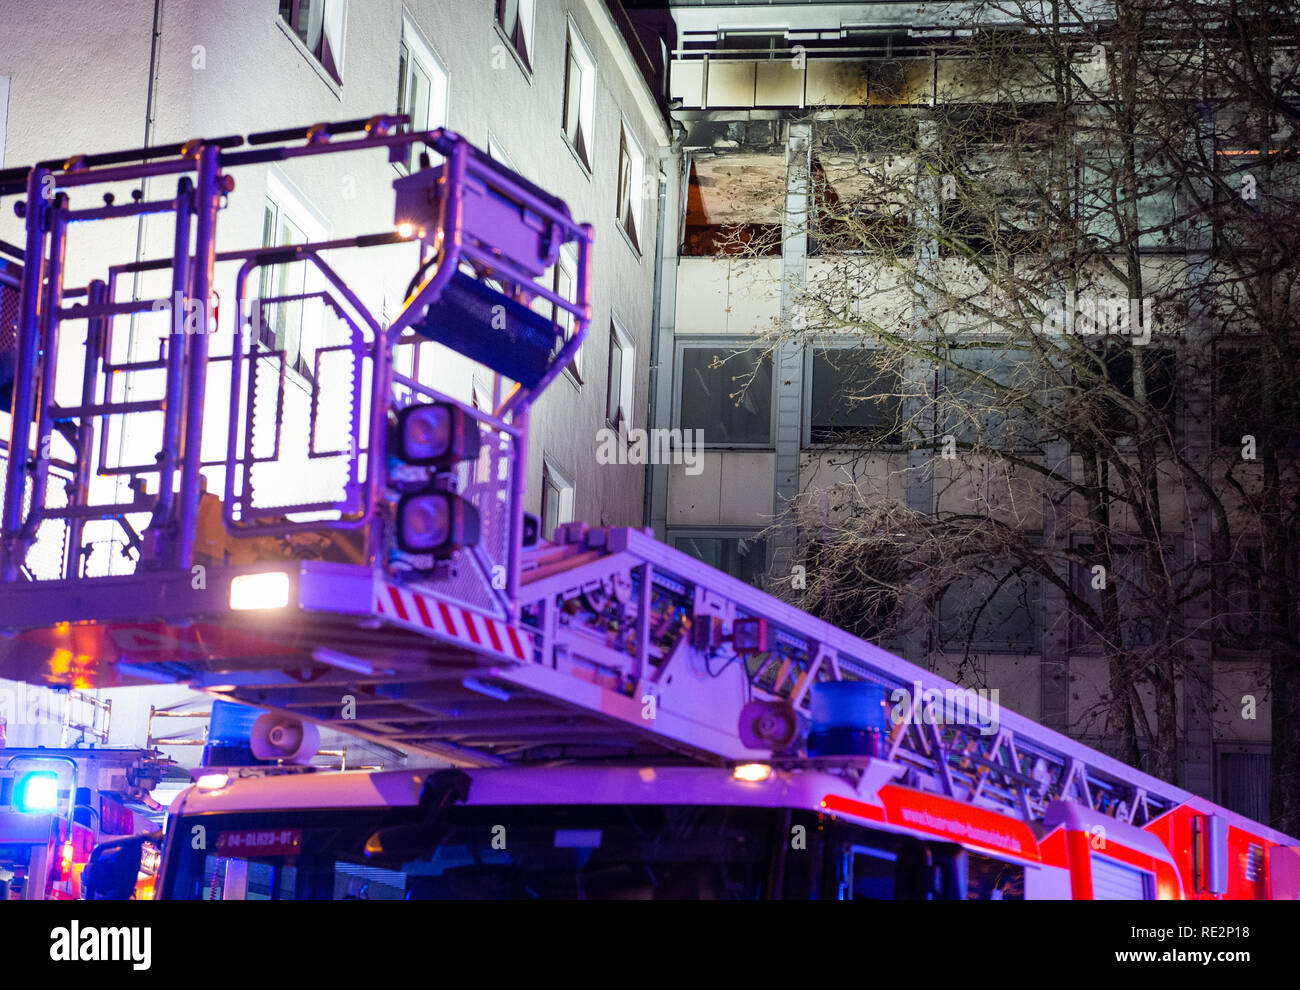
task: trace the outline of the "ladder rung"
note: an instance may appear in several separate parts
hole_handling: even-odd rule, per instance
[[[146,400],[137,402],[95,404],[78,406],[53,406],[49,411],[56,418],[118,414],[163,411],[166,406],[165,400]]]
[[[171,299],[142,299],[115,303],[106,303],[97,305],[85,304],[77,304],[60,308],[58,312],[61,319],[81,319],[97,316],[125,315],[144,312],[171,312],[172,303]]]

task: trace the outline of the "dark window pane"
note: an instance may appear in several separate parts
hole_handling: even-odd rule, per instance
[[[1144,553],[1136,547],[1111,546],[1110,569],[1107,573],[1094,575],[1092,563],[1074,565],[1074,588],[1077,595],[1089,603],[1100,616],[1102,589],[1092,587],[1103,579],[1116,588],[1122,645],[1127,648],[1150,646],[1153,639],[1147,603],[1147,571]],[[1098,649],[1101,641],[1095,630],[1076,614],[1071,629],[1071,646],[1076,649]],[[1084,544],[1078,547],[1078,551],[1093,557],[1092,546]],[[1095,564],[1102,564],[1099,557]]]
[[[622,411],[623,401],[622,390],[624,350],[615,334],[611,332],[609,340],[609,353],[607,387],[606,417],[612,423],[617,422]]]
[[[682,352],[681,428],[703,430],[705,442],[712,444],[768,444],[771,437],[772,366],[770,357],[757,349],[736,352],[726,347],[687,347]]]
[[[1023,449],[1034,446],[1036,434],[1031,417],[1025,414],[1023,397],[1034,393],[1035,363],[1024,350],[998,347],[953,349],[949,356],[963,370],[945,369],[944,380],[936,399],[943,434],[954,437],[958,443],[981,444],[1008,449]]]
[[[677,537],[674,541],[675,548],[721,571],[757,587],[761,587],[766,570],[766,541],[760,538],[748,537]]]
[[[879,368],[871,351],[842,349],[815,353],[813,357],[810,423],[810,439],[813,444],[844,442],[871,444],[901,442],[902,432],[899,418],[901,402],[901,380],[896,370]]]
[[[1141,359],[1146,395],[1144,406],[1163,415],[1172,426],[1176,397],[1175,392],[1176,370],[1174,353],[1167,349],[1136,346],[1118,346],[1108,349],[1105,355],[1105,368],[1112,387],[1128,399],[1134,399],[1134,360]],[[1107,403],[1107,418],[1111,429],[1121,435],[1133,435],[1137,429],[1137,417],[1115,401]]]
[[[1270,755],[1266,753],[1221,753],[1219,757],[1219,790],[1218,801],[1223,806],[1257,822],[1268,822],[1270,803]]]
[[[956,580],[945,592],[939,608],[940,639],[945,646],[958,649],[965,648],[1000,651],[1035,650],[1040,640],[1041,624],[1040,587],[1037,575],[1020,573],[1001,580],[1002,572],[994,572]]]

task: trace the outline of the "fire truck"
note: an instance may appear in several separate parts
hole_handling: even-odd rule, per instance
[[[591,226],[573,220],[566,205],[447,130],[413,132],[398,116],[63,159],[0,173],[0,195],[18,195],[26,229],[19,273],[10,268],[12,426],[0,538],[0,675],[33,683],[111,686],[175,681],[260,711],[248,744],[263,765],[211,767],[171,806],[160,880],[161,898],[545,898],[1294,899],[1300,895],[1300,843],[1005,710],[988,711],[960,687],[629,528],[566,523],[544,538],[525,508],[529,409],[581,347],[589,322]],[[215,246],[223,208],[269,164],[368,154],[405,164],[415,154],[423,167],[398,175],[383,228],[357,236],[289,245]],[[170,256],[124,258],[71,285],[70,228],[149,216],[175,231]],[[306,767],[320,725],[438,760],[437,769],[325,774]],[[414,372],[413,349],[432,344],[492,376],[490,402],[463,402]],[[349,257],[370,250],[413,273],[399,312],[382,320],[346,271]],[[309,301],[330,314],[333,329],[303,359],[266,331],[269,312]],[[175,181],[175,196],[87,201],[86,195],[146,179]],[[135,877],[140,839],[97,849],[106,876]],[[186,327],[143,336],[138,323],[161,308],[186,315]],[[550,278],[562,248],[578,258],[572,292]],[[313,272],[314,283],[263,276],[291,263]],[[153,299],[133,289],[143,277],[162,287]]]
[[[149,795],[161,780],[177,776],[175,763],[156,750],[86,747],[60,748],[33,747],[29,748],[0,748],[0,900],[45,899],[80,899],[82,874],[94,847],[101,842],[155,832],[166,810]],[[144,876],[138,878],[141,897],[149,897],[157,865],[145,856],[142,863]]]

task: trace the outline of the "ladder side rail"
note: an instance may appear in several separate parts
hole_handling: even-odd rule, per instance
[[[52,359],[48,351],[41,357],[44,346],[45,286],[47,267],[46,245],[51,224],[51,209],[46,197],[50,189],[49,173],[41,168],[29,171],[25,206],[26,238],[23,281],[20,295],[17,350],[12,411],[10,456],[8,461],[3,520],[3,533],[6,553],[4,578],[8,581],[17,580],[32,541],[24,511],[29,473],[38,468],[42,459],[38,456],[34,465],[31,461],[31,429],[40,422],[33,407],[37,401],[45,402],[36,377]],[[39,521],[37,502],[33,496],[32,514]],[[36,450],[38,455],[41,449],[38,437]]]
[[[20,534],[26,541],[34,541],[45,515],[54,428],[55,384],[61,327],[59,313],[63,298],[68,216],[66,193],[55,193],[49,206],[52,215],[47,262],[47,272],[42,305],[41,333],[43,354],[36,408],[36,456],[33,464],[31,502]],[[67,544],[60,566],[60,577],[67,577]]]
[[[197,206],[194,182],[188,175],[178,179],[177,194],[174,204],[175,224],[172,264],[172,326],[167,350],[164,401],[164,414],[158,494],[148,531],[153,542],[150,553],[155,559],[166,560],[168,556],[162,531],[173,506],[177,454],[180,449],[184,410],[184,367],[187,335],[178,333],[177,321],[185,319],[192,294],[192,270],[189,263],[192,216]],[[205,298],[201,304],[206,308],[208,302]]]
[[[93,415],[81,415],[75,432],[73,481],[69,487],[69,504],[84,503],[89,494],[91,455],[95,437]],[[99,315],[88,318],[81,396],[81,406],[90,406],[96,402],[103,342],[107,317]],[[64,576],[75,578],[81,577],[83,518],[69,519]],[[94,280],[89,284],[88,299],[91,305],[102,304],[106,296],[107,286],[102,280]]]
[[[198,302],[202,323],[199,333],[184,335],[188,361],[184,406],[183,444],[178,528],[175,545],[171,546],[170,561],[178,570],[189,570],[192,565],[197,532],[201,477],[200,473],[202,426],[208,370],[210,303],[215,266],[217,217],[223,193],[219,145],[202,145],[198,151],[199,166],[194,201],[198,219],[194,253],[191,298]]]

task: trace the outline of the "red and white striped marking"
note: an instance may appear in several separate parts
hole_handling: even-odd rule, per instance
[[[376,602],[377,612],[388,619],[458,641],[479,651],[487,651],[520,661],[530,660],[532,655],[532,635],[489,616],[384,582],[377,582]]]

